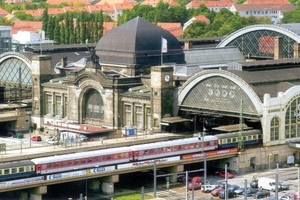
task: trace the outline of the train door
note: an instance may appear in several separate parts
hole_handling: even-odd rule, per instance
[[[37,164],[36,167],[36,173],[37,175],[41,174],[42,167],[41,164]]]

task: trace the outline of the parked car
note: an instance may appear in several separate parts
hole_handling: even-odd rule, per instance
[[[225,178],[225,170],[223,170],[219,172],[219,176]],[[233,178],[234,176],[232,173],[228,172],[227,173],[227,178]]]
[[[211,190],[211,195],[216,196],[218,196],[220,191],[224,189],[220,187],[217,187],[217,188],[212,191]]]
[[[282,190],[289,190],[289,186],[288,185],[281,182],[279,184],[279,189]]]
[[[233,191],[233,192],[241,187],[237,185],[231,185],[227,187],[227,189]]]
[[[254,188],[258,188],[258,180],[254,180],[250,182],[250,187]]]
[[[201,182],[189,182],[188,187],[189,190],[194,190],[192,189],[196,190],[201,189]]]
[[[58,144],[59,143],[56,139],[52,137],[52,138],[47,139],[46,142],[49,144]]]
[[[12,137],[15,138],[24,138],[24,137],[23,133],[17,132],[15,133],[13,133]]]
[[[231,190],[227,190],[227,196],[228,198],[232,198],[236,196],[236,194]],[[220,190],[219,193],[219,195],[218,195],[220,199],[225,199],[225,190]]]
[[[42,141],[42,140],[41,136],[37,135],[31,137],[31,141]]]
[[[194,176],[191,180],[192,183],[202,183],[202,179],[203,181],[202,177],[198,176]]]
[[[264,190],[259,190],[254,196],[256,199],[269,197],[270,195],[270,191]]]
[[[217,187],[222,187],[220,188],[225,189],[225,182],[217,182]],[[227,188],[231,185],[227,183]]]
[[[214,185],[209,185],[205,184],[207,185],[202,185],[201,188],[202,192],[207,193],[212,191],[218,186]]]
[[[254,196],[259,190],[256,188],[251,188],[251,187],[247,189],[247,196]],[[243,191],[243,195],[246,195],[244,193]]]
[[[242,193],[246,190],[245,189],[243,186],[233,191],[237,194],[238,195],[244,194]]]

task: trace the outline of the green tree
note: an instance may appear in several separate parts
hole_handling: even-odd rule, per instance
[[[0,17],[0,25],[5,26],[12,26],[13,24],[14,23],[10,20],[9,20],[5,17]]]
[[[46,35],[48,30],[47,29],[47,25],[49,18],[48,12],[48,8],[46,7],[43,12],[42,17],[42,31],[43,29],[46,33]]]
[[[14,16],[17,18],[22,21],[34,21],[36,20],[32,15],[28,14],[23,11],[16,11],[18,12],[14,13]]]

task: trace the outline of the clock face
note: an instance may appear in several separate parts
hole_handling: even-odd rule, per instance
[[[170,76],[169,75],[165,75],[165,81],[168,82],[170,81]]]
[[[154,81],[157,82],[159,78],[158,75],[154,75],[153,78]]]

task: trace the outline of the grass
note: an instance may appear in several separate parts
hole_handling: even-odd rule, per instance
[[[142,199],[142,195],[139,193],[127,193],[129,194],[124,194],[116,195],[112,198],[115,200],[140,200]],[[155,197],[150,195],[144,194],[144,199],[151,199]]]

